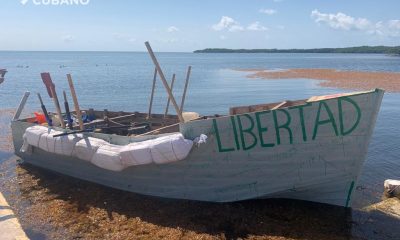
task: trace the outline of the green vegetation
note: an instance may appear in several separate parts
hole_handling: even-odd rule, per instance
[[[237,49],[215,48],[208,48],[201,50],[197,50],[193,53],[364,53],[381,54],[400,55],[400,46],[388,47],[390,46],[360,46],[358,47],[334,48],[325,48],[303,49]]]

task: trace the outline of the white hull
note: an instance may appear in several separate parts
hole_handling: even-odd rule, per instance
[[[152,164],[130,167],[118,173],[102,169],[79,159],[53,154],[37,149],[30,155],[19,152],[22,142],[22,136],[26,128],[33,124],[15,120],[12,124],[16,154],[29,163],[68,175],[116,188],[138,193],[162,197],[220,202],[229,202],[249,199],[274,197],[299,199],[350,207],[352,195],[364,161],[383,95],[383,91],[378,89],[374,91],[352,94],[336,98],[312,101],[304,105],[268,111],[253,112],[237,115],[188,122],[180,125],[180,130],[187,139],[193,139],[201,134],[206,134],[208,138],[207,143],[194,147],[186,159],[178,162],[161,165]],[[141,139],[118,136],[110,136],[94,133],[90,136],[103,138],[114,144],[125,144]]]

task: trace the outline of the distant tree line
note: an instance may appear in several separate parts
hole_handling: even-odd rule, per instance
[[[388,47],[390,46],[360,46],[358,47],[334,48],[325,48],[303,49],[237,49],[215,48],[208,48],[201,50],[197,50],[193,53],[362,53],[381,54],[400,55],[400,46]]]

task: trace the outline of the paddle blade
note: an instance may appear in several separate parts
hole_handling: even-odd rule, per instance
[[[54,98],[53,97],[52,93],[51,88],[54,89],[55,89],[55,86],[50,76],[50,73],[46,72],[45,73],[41,73],[41,76],[42,80],[46,87],[48,94],[50,98]]]

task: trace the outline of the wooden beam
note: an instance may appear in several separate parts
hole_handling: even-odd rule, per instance
[[[168,97],[167,103],[164,115],[164,120],[168,114],[169,107],[170,103],[170,98]],[[175,80],[176,75],[174,74],[173,74],[170,87],[170,88],[172,92]]]
[[[183,112],[183,110],[186,94],[189,80],[191,72],[191,66],[189,66],[187,72],[185,83],[184,90],[182,98],[180,107],[180,111]]]
[[[17,110],[13,118],[13,122],[14,121],[18,120],[22,112],[22,111],[26,104],[28,98],[30,94],[30,92],[28,91],[26,91],[23,96],[21,100]]]
[[[169,86],[168,85],[168,84],[160,66],[149,43],[150,42],[145,42],[146,47],[154,64],[156,67],[159,75],[168,94],[174,107],[179,119],[179,121],[183,123],[184,121],[182,114]]]
[[[75,110],[79,124],[80,130],[84,130],[85,128],[83,124],[82,116],[81,113],[77,97],[74,86],[73,81],[71,75],[72,74],[67,74],[67,77],[71,93],[71,95],[73,99]]]
[[[272,108],[271,110],[275,110],[278,109],[288,103],[286,102],[288,101],[284,101],[280,103]]]
[[[66,126],[64,120],[62,116],[62,113],[58,98],[55,88],[55,85],[52,86],[54,87],[50,87],[50,89],[52,97],[57,113],[60,123],[60,124],[62,128],[66,128]],[[53,123],[54,125],[54,122]]]
[[[157,72],[157,68],[155,68],[154,75],[153,79],[152,88],[151,94],[149,107],[148,114],[147,118],[149,119],[151,118],[151,114],[153,101],[155,88],[156,84]]]

